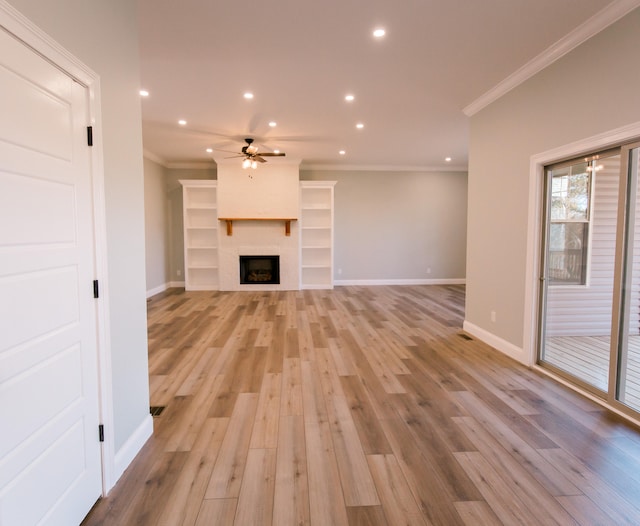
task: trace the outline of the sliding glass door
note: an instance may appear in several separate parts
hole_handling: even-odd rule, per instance
[[[612,403],[633,411],[640,411],[640,225],[639,144],[620,147],[547,167],[545,171],[545,202],[540,289],[540,329],[538,363]]]
[[[626,173],[627,195],[624,240],[621,300],[618,343],[614,366],[611,371],[611,383],[615,385],[615,400],[636,411],[640,411],[640,190],[638,180],[640,147],[633,145],[623,149],[623,173]]]
[[[541,363],[559,372],[573,377],[582,387],[607,392],[610,366],[612,311],[614,292],[615,245],[619,188],[620,154],[583,158],[546,168],[546,213],[544,273],[544,300],[543,320],[544,336],[539,359]]]

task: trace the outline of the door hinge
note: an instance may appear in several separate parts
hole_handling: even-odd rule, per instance
[[[99,440],[100,442],[104,442],[104,426],[105,425],[101,424],[99,426]]]
[[[88,146],[93,146],[93,133],[92,126],[88,126],[87,129],[87,138]]]
[[[94,298],[99,298],[99,285],[98,280],[93,280],[93,292]]]

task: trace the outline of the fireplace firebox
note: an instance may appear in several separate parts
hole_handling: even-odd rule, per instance
[[[239,256],[240,272],[240,284],[280,284],[279,259],[279,255],[265,256],[243,256]]]

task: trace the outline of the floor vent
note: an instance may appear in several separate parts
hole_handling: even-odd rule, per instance
[[[153,417],[159,417],[164,410],[165,408],[165,406],[151,406],[150,408],[150,412]]]
[[[462,333],[457,334],[462,338],[468,341],[472,341],[474,339],[472,338],[466,334]]]

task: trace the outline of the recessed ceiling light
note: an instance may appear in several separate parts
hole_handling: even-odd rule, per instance
[[[351,94],[347,94],[345,97],[345,101],[350,102],[354,100],[355,98],[355,96]]]
[[[207,148],[206,151],[208,153],[212,153],[213,151],[213,149],[211,148]]]
[[[377,38],[381,38],[385,36],[386,32],[385,29],[381,28],[376,28],[373,32],[373,36]]]
[[[362,129],[364,128],[364,124],[362,123],[357,123],[356,126],[357,129]]]
[[[182,126],[185,126],[187,123],[187,121],[182,119],[178,121],[178,124]]]
[[[446,157],[445,160],[447,162],[451,162],[452,160],[452,158],[450,157]]]
[[[274,121],[272,121],[267,124],[271,127],[276,127],[277,125],[278,124]]]
[[[276,149],[272,152],[278,154],[280,153],[280,150]]]
[[[339,153],[341,155],[345,155],[346,153],[346,151],[344,150],[340,150]]]
[[[254,97],[253,93],[249,92],[247,92],[243,95],[245,99],[253,99]]]
[[[149,91],[142,89],[139,92],[140,96],[144,97],[148,97],[149,95]]]

